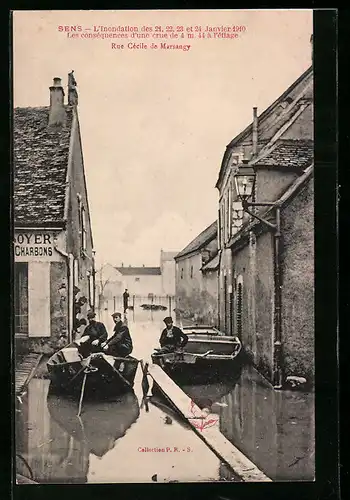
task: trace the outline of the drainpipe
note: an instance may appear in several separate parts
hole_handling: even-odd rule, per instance
[[[276,206],[276,230],[273,237],[274,245],[274,300],[275,304],[274,311],[274,330],[275,328],[274,337],[274,389],[282,389],[283,383],[283,371],[282,348],[282,306],[281,259],[281,241],[280,218],[280,207]]]
[[[72,336],[73,324],[73,299],[74,301],[73,292],[73,280],[74,276],[73,269],[73,262],[74,258],[72,254],[69,254],[56,246],[58,245],[54,245],[54,249],[61,255],[66,259],[67,265],[68,287],[68,339],[70,344],[73,340]]]
[[[222,250],[219,250],[219,259],[218,276],[217,278],[218,282],[217,287],[218,285],[218,301],[217,299],[218,304],[217,323],[218,330],[219,329],[221,329],[220,318],[220,282],[221,264],[221,260]]]
[[[93,306],[94,312],[96,309],[96,275],[95,264],[95,260],[93,257]]]
[[[253,118],[252,137],[252,138],[253,157],[256,157],[258,150],[258,122],[257,111],[257,107],[253,107]]]

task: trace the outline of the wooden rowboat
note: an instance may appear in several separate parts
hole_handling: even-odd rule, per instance
[[[167,374],[178,381],[196,380],[210,381],[220,379],[227,374],[229,376],[237,373],[237,370],[241,368],[241,357],[242,345],[240,339],[236,336],[228,336],[216,329],[210,326],[194,326],[181,328],[188,337],[188,342],[184,348],[179,348],[172,352],[164,353],[160,350],[152,354],[152,360],[154,364],[160,365]]]
[[[93,353],[84,359],[79,352],[77,344],[71,344],[54,354],[47,362],[47,366],[51,381],[51,390],[70,394],[79,397],[85,379],[84,398],[88,398],[103,399],[116,396],[125,392],[132,390],[139,360],[131,356],[128,356],[124,358],[111,356],[101,352]]]

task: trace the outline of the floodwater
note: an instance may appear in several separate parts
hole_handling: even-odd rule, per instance
[[[139,368],[135,381],[134,393],[121,396],[118,401],[103,403],[84,402],[81,417],[77,418],[78,402],[51,395],[49,391],[49,379],[45,378],[45,371],[39,367],[39,374],[43,372],[43,376],[31,379],[26,396],[17,402],[16,419],[16,432],[17,472],[40,483],[121,483],[174,482],[235,481],[234,473],[228,469],[194,432],[169,408],[155,398],[144,404],[141,386],[142,372]],[[155,320],[151,311],[143,311],[137,322],[128,321],[135,345],[133,355],[138,358],[149,359],[153,348],[157,343],[164,313],[158,313]],[[113,327],[106,311],[102,317],[110,333]]]
[[[45,376],[45,370],[39,370],[39,376],[31,380],[27,393],[16,405],[16,430],[17,472],[41,483],[118,483],[236,481],[234,473],[222,463],[164,401],[153,396],[148,402],[144,401],[141,386],[142,372],[138,370],[133,393],[121,396],[117,401],[105,403],[84,402],[81,417],[77,417],[78,402],[51,395],[49,391],[49,381]],[[236,379],[206,386],[185,385],[181,388],[202,408],[206,407],[218,416],[221,432],[268,476],[274,480],[314,480],[314,407],[313,394],[287,391],[276,392],[253,368],[245,367]],[[162,318],[169,313],[162,311],[143,311],[140,307],[128,313],[128,322],[134,343],[133,356],[148,361],[163,327]],[[113,326],[111,316],[113,303],[101,311],[100,317],[111,334]]]

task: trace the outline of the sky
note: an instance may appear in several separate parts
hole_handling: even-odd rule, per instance
[[[73,68],[79,97],[78,109],[93,236],[97,264],[158,266],[161,250],[179,251],[217,218],[218,192],[215,186],[226,145],[252,121],[253,106],[258,107],[258,116],[311,65],[310,37],[312,30],[312,10],[263,10],[87,11],[72,11],[14,11],[13,74],[14,106],[20,107],[49,105],[49,88],[54,77],[60,77],[65,88],[68,74]],[[73,38],[59,26],[76,26],[95,34],[94,27],[133,26],[142,34],[142,26],[153,27],[149,39]],[[207,26],[245,26],[237,38],[199,38],[187,39],[187,28],[193,32],[198,26],[205,35]],[[167,26],[183,27],[185,39],[173,40],[152,38],[157,25],[167,34]],[[160,49],[160,42],[191,45],[190,50]],[[128,43],[146,44],[147,48],[127,48]],[[125,45],[123,49],[112,49],[112,43]],[[158,49],[150,49],[152,43],[158,44]]]

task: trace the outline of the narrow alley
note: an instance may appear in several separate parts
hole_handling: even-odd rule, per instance
[[[161,397],[152,396],[148,402],[144,400],[141,386],[142,372],[139,368],[135,381],[134,393],[123,395],[115,402],[95,403],[85,402],[81,417],[77,417],[77,402],[49,394],[49,382],[44,358],[23,397],[17,403],[16,435],[17,467],[19,473],[39,483],[172,482],[238,481],[233,471],[221,461]],[[252,368],[243,368],[239,379],[208,385],[188,385],[181,387],[200,408],[208,407],[219,416],[221,433],[229,440],[273,480],[291,480],[302,475],[305,480],[313,478],[313,395],[304,393],[275,392]],[[128,312],[128,323],[134,342],[134,356],[149,362],[152,350],[158,343],[164,311],[145,311],[140,308]],[[98,315],[111,334],[113,328],[111,315],[114,303],[107,303]]]

